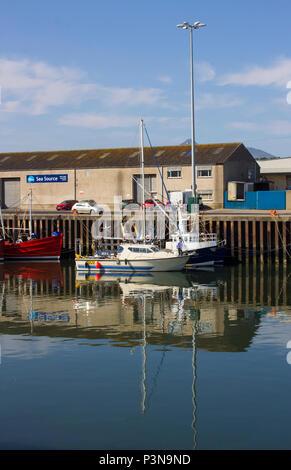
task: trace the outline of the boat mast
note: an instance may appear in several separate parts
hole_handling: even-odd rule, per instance
[[[142,374],[143,378],[142,379],[142,406],[141,406],[143,415],[146,411],[146,348],[147,344],[146,337],[146,297],[144,294],[142,298],[143,300],[143,354],[142,369],[143,373]]]
[[[30,212],[29,225],[29,229],[30,235],[31,237],[32,229],[32,189],[30,189]]]
[[[0,216],[1,220],[2,236],[4,240],[5,238],[5,230],[3,218],[2,209],[0,205]]]
[[[142,182],[142,230],[143,240],[145,240],[145,230],[146,226],[145,221],[145,185],[144,164],[144,141],[143,128],[144,124],[143,123],[143,119],[141,119],[140,122],[140,138],[141,158],[141,162]]]
[[[197,434],[198,434],[196,426],[197,416],[197,409],[196,392],[197,370],[197,340],[198,326],[196,316],[196,312],[193,321],[193,326],[192,347],[193,351],[192,358],[193,381],[192,384],[192,396],[193,414],[193,418],[191,426],[193,431],[193,449],[194,451],[197,447]]]

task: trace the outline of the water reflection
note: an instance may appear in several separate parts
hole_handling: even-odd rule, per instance
[[[40,335],[92,338],[102,338],[110,340],[113,346],[126,346],[133,348],[137,345],[136,340],[141,337],[144,323],[147,327],[149,343],[155,345],[168,345],[192,349],[193,322],[197,320],[197,347],[211,351],[242,351],[249,347],[260,324],[260,318],[262,314],[284,321],[291,320],[287,310],[290,303],[288,288],[290,281],[289,273],[283,268],[256,269],[252,266],[242,266],[213,270],[200,270],[190,274],[180,273],[157,273],[135,276],[94,275],[89,276],[76,274],[72,265],[56,263],[33,263],[29,265],[13,263],[1,266],[0,315],[2,334],[6,327],[15,332],[25,331],[27,321],[31,323]],[[140,307],[140,300],[144,298],[144,312]]]
[[[199,380],[205,373],[205,364],[203,370],[199,353],[209,352],[247,352],[265,322],[289,323],[291,319],[290,310],[290,270],[283,266],[271,266],[243,265],[218,269],[198,270],[192,273],[157,273],[135,276],[92,275],[76,275],[73,264],[45,263],[20,264],[2,264],[0,272],[0,333],[4,339],[7,334],[23,340],[4,352],[14,357],[39,356],[47,354],[49,339],[60,338],[63,343],[68,340],[86,340],[86,346],[110,346],[110,351],[127,350],[133,355],[137,352],[139,372],[133,377],[140,382],[139,411],[145,418],[159,394],[159,386],[166,360],[173,351],[186,352],[185,374],[191,369],[192,417],[187,416],[192,434],[193,449],[198,447],[201,422],[198,412],[202,393],[199,387]],[[27,341],[37,341],[41,336],[45,341],[35,350],[27,348]],[[167,395],[168,391],[163,382],[163,394]],[[217,386],[217,382],[212,382],[209,377],[210,386]],[[120,385],[112,379],[112,387]]]

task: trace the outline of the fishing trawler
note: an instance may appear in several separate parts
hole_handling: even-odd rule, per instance
[[[3,244],[0,240],[0,261],[1,259],[1,250],[3,247],[3,255],[4,259],[9,261],[30,260],[60,260],[63,238],[63,234],[58,232],[54,232],[53,236],[38,238],[37,235],[32,232],[32,192],[30,189],[30,211],[29,230],[29,234],[22,237],[18,236],[16,242],[5,239],[5,232],[3,223],[2,228],[4,239]]]
[[[182,243],[182,253],[192,253],[186,268],[189,269],[201,266],[207,266],[219,263],[223,263],[225,258],[226,249],[224,240],[219,241],[216,233],[211,233],[201,232],[199,228],[199,213],[196,214],[196,220],[193,221],[193,227],[191,231],[187,231],[186,227],[190,216],[189,214],[183,215],[180,205],[177,210],[178,214],[178,230],[171,235],[171,241],[166,242],[166,247],[169,249],[173,249],[181,239]]]

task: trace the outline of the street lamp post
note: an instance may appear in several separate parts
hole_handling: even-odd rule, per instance
[[[190,31],[190,58],[191,80],[191,154],[192,160],[191,158],[192,166],[192,193],[194,198],[196,198],[196,186],[195,163],[195,133],[194,110],[194,80],[193,57],[193,36],[192,32],[194,28],[196,30],[207,25],[202,23],[198,21],[192,25],[185,21],[183,24],[178,24],[177,27],[187,30],[188,28]]]

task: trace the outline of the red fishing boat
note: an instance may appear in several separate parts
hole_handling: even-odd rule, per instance
[[[58,234],[53,236],[37,239],[33,239],[25,241],[21,241],[16,243],[7,241],[4,242],[4,256],[5,260],[59,260],[61,255],[61,251],[63,238],[63,234]]]
[[[53,232],[53,236],[39,238],[35,233],[32,233],[32,191],[30,188],[30,209],[29,232],[29,239],[25,234],[22,240],[21,235],[16,241],[6,240],[3,241],[4,260],[60,260],[63,239],[63,235],[59,232]],[[1,250],[0,252],[0,260],[1,258]]]

